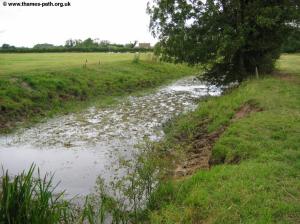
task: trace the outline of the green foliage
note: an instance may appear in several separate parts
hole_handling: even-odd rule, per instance
[[[122,176],[108,184],[105,183],[103,179],[99,176],[97,183],[97,193],[86,200],[86,208],[83,214],[83,220],[88,219],[90,224],[97,223],[106,223],[110,216],[112,220],[111,223],[119,224],[134,223],[141,223],[145,218],[147,214],[146,206],[148,203],[152,203],[153,198],[152,194],[161,177],[164,176],[164,168],[168,164],[160,158],[162,154],[155,145],[147,141],[144,145],[140,146],[133,159],[129,160],[120,159],[119,164],[119,169],[123,171]]]
[[[43,44],[38,44],[34,45],[33,49],[51,49],[55,48],[55,46],[51,44],[45,43]]]
[[[139,63],[140,61],[140,54],[139,53],[135,53],[134,57],[132,62],[135,63]]]
[[[290,0],[286,1],[236,0],[225,1],[219,0],[195,1],[183,0],[152,0],[153,4],[149,4],[148,11],[151,17],[151,21],[150,26],[154,35],[158,37],[160,41],[160,52],[165,60],[179,62],[186,62],[190,64],[201,64],[205,66],[206,70],[203,78],[215,84],[222,84],[237,81],[241,81],[254,74],[257,68],[260,73],[268,73],[273,70],[275,61],[279,56],[281,46],[289,32],[294,29],[299,22],[300,17],[299,10],[299,1]]]
[[[291,53],[300,52],[300,29],[296,29],[298,30],[293,31],[290,36],[286,39],[282,47],[282,51],[286,53]]]
[[[36,44],[33,48],[19,47],[11,46],[7,44],[3,44],[0,48],[0,53],[36,53],[57,52],[114,52],[118,53],[121,52],[150,52],[153,50],[150,48],[136,47],[137,41],[128,44],[122,45],[124,44],[117,44],[111,43],[106,40],[99,41],[99,39],[86,38],[86,40],[74,39],[69,39],[66,41],[64,46],[57,46],[50,44],[46,43],[42,44]]]
[[[16,47],[8,44],[3,44],[1,48],[0,49],[7,50],[14,50],[15,48]]]
[[[125,44],[125,47],[128,48],[132,48],[132,49],[136,47],[138,42],[139,41],[135,41],[132,43],[130,42],[129,44]]]
[[[1,187],[0,192],[0,223],[7,224],[38,224],[42,223],[46,224],[63,223],[72,223],[73,215],[70,208],[70,204],[62,199],[63,193],[57,194],[54,193],[55,187],[52,186],[52,177],[48,179],[46,175],[43,179],[39,176],[36,180],[32,177],[35,170],[35,166],[32,166],[27,173],[23,172],[23,173],[11,179],[7,171],[2,178],[0,184]]]

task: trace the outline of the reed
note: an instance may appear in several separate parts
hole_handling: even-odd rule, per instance
[[[33,175],[36,169],[35,165],[32,165],[28,172],[23,171],[20,175],[11,178],[6,170],[1,180],[0,187],[0,223],[15,224],[34,224],[71,223],[74,216],[72,210],[70,207],[70,202],[63,200],[63,196],[64,192],[57,194],[54,193],[56,186],[53,186],[53,176],[49,177],[46,174],[42,179],[38,169],[38,178],[34,178]]]

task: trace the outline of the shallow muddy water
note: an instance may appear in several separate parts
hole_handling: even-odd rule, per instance
[[[197,100],[204,96],[211,95],[220,95],[220,90],[213,87],[209,88],[191,76],[161,88],[150,94],[138,97],[128,97],[116,105],[106,108],[92,107],[86,110],[52,119],[28,129],[23,129],[14,134],[0,137],[0,163],[4,169],[8,169],[11,175],[15,175],[28,168],[33,162],[39,167],[42,174],[48,173],[55,174],[54,182],[60,182],[58,190],[66,190],[67,196],[72,197],[76,195],[83,196],[93,192],[96,179],[100,174],[105,179],[110,180],[113,176],[112,167],[120,156],[128,157],[138,143],[142,142],[145,137],[151,140],[157,140],[163,136],[162,125],[174,116],[187,111],[195,109]]]

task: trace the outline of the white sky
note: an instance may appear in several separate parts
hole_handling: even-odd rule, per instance
[[[58,2],[65,2],[70,1],[71,7],[13,7],[3,6],[3,1],[12,2],[47,2],[50,0],[0,0],[0,45],[6,43],[17,46],[22,46],[31,47],[35,44],[40,43],[49,43],[57,45],[64,44],[67,39],[85,39],[89,37],[94,39],[98,38],[101,40],[108,40],[114,43],[128,43],[137,39],[140,42],[146,42],[155,43],[155,39],[151,35],[148,28],[149,24],[149,17],[146,13],[146,9],[148,0],[51,0],[53,3]]]

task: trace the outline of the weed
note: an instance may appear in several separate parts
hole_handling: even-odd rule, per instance
[[[135,53],[134,57],[132,62],[135,63],[139,63],[140,61],[140,54],[139,53]]]
[[[0,201],[0,223],[15,224],[38,224],[42,223],[46,224],[59,223],[71,223],[71,222],[75,216],[70,208],[70,203],[63,200],[63,193],[57,194],[54,193],[55,187],[53,187],[53,176],[48,179],[46,175],[43,179],[39,176],[36,180],[33,176],[36,166],[32,165],[27,173],[23,172],[23,173],[11,179],[6,171],[1,180]]]

